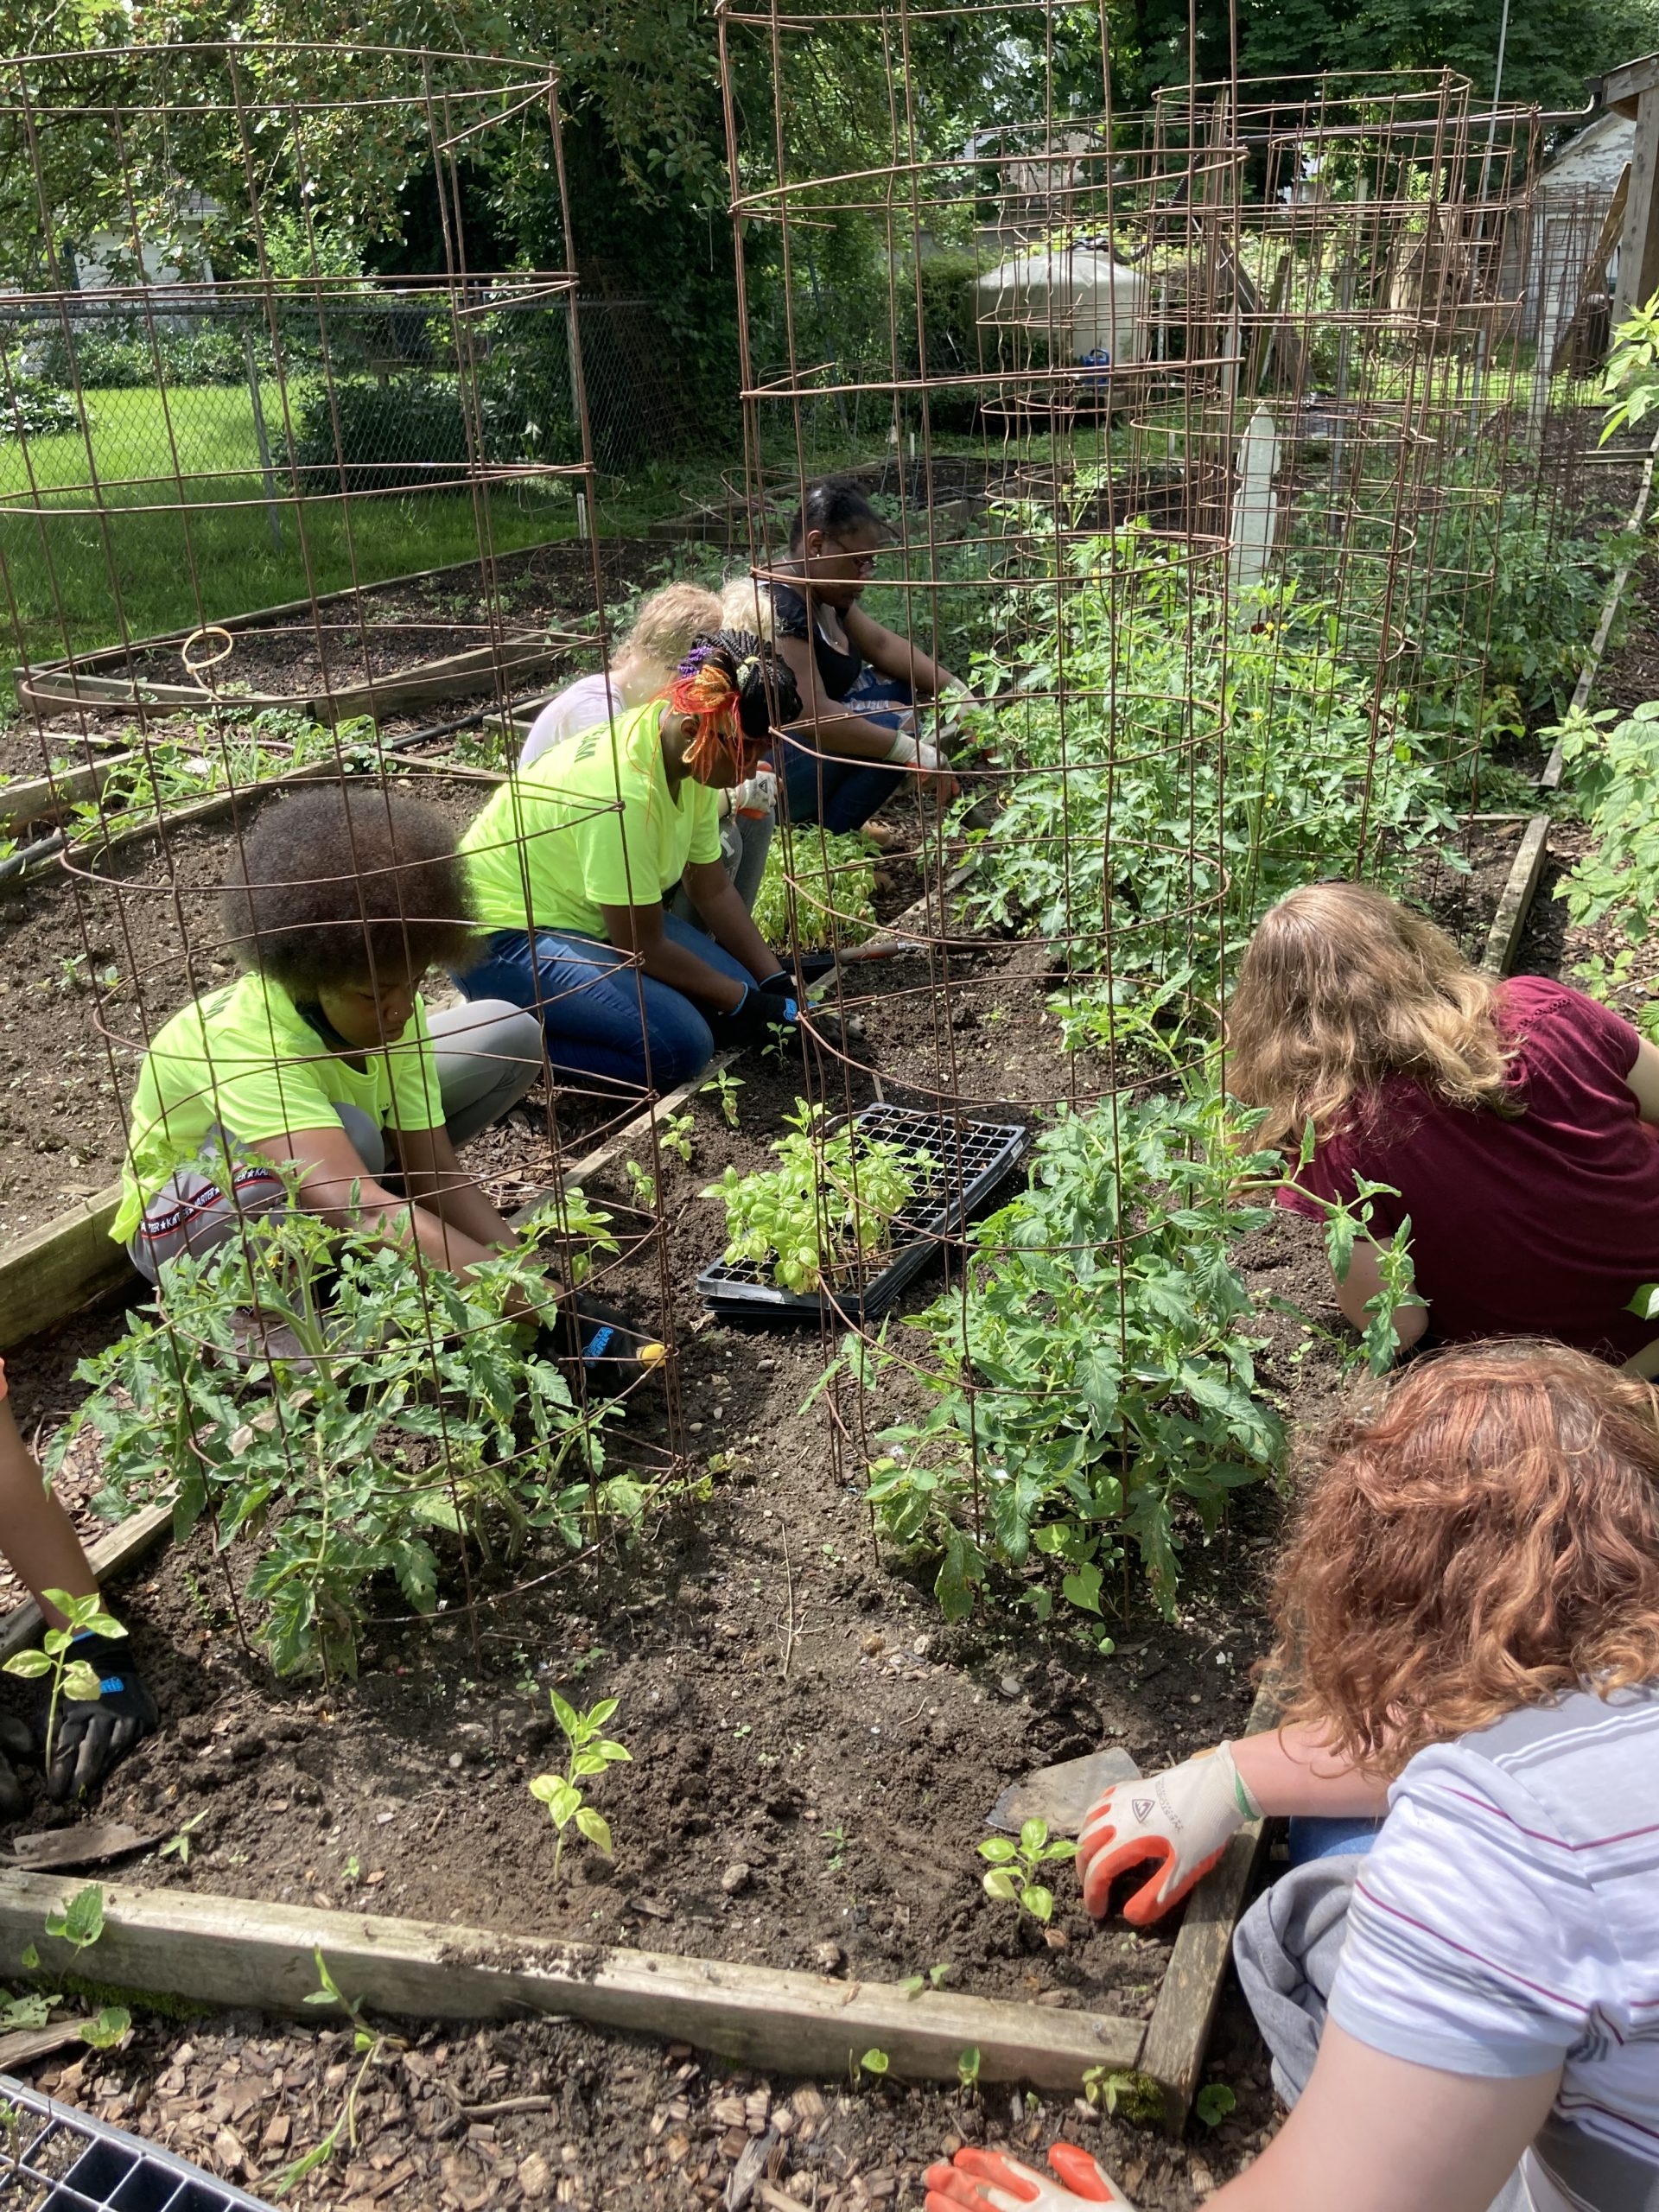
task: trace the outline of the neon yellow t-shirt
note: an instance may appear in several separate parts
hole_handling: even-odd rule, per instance
[[[718,793],[685,779],[676,799],[670,797],[658,732],[662,702],[654,700],[617,720],[564,739],[498,791],[463,836],[461,846],[475,917],[486,931],[541,928],[605,937],[601,906],[651,906],[677,882],[688,863],[719,861]]]
[[[283,988],[256,973],[207,995],[175,1015],[153,1040],[139,1075],[122,1179],[122,1199],[111,1235],[124,1243],[135,1233],[147,1205],[176,1169],[199,1154],[216,1123],[242,1146],[335,1123],[338,1103],[354,1105],[379,1127],[416,1132],[440,1126],[443,1119],[438,1078],[424,1005],[417,996],[410,1020],[397,1043],[366,1052],[360,1070],[327,1047]]]

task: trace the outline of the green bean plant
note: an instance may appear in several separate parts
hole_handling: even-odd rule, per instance
[[[918,1150],[861,1135],[850,1122],[830,1135],[823,1130],[823,1105],[798,1099],[796,1112],[784,1116],[790,1133],[770,1147],[780,1166],[744,1175],[729,1164],[719,1181],[705,1187],[701,1195],[725,1201],[728,1239],[723,1258],[729,1266],[746,1262],[760,1268],[769,1280],[796,1294],[811,1294],[839,1269],[858,1262],[878,1265],[890,1249],[895,1221],[933,1178],[936,1163]]]
[[[1236,1240],[1269,1218],[1265,1206],[1237,1201],[1238,1182],[1277,1180],[1277,1157],[1248,1153],[1249,1118],[1215,1093],[1120,1099],[1086,1114],[1067,1111],[1038,1138],[1027,1189],[970,1232],[965,1282],[912,1319],[932,1340],[934,1358],[919,1368],[933,1402],[923,1416],[886,1430],[866,1491],[880,1530],[904,1548],[938,1561],[933,1588],[948,1618],[965,1616],[997,1569],[1018,1580],[1020,1600],[1047,1619],[1056,1592],[1080,1613],[1099,1617],[1104,1579],[1135,1547],[1159,1606],[1173,1613],[1188,1506],[1209,1535],[1231,1492],[1266,1475],[1282,1452],[1281,1423],[1256,1395],[1250,1295],[1229,1253]]]
[[[73,842],[95,842],[154,823],[168,812],[197,800],[275,779],[308,765],[340,764],[347,773],[365,773],[384,762],[374,724],[368,717],[353,717],[329,728],[288,709],[273,709],[239,717],[228,709],[219,727],[204,724],[178,733],[150,734],[130,758],[116,764],[94,798],[70,808],[69,835]]]
[[[537,1290],[536,1257],[528,1247],[475,1268],[463,1281],[362,1230],[340,1232],[298,1207],[255,1221],[216,1255],[169,1263],[162,1296],[134,1317],[125,1334],[76,1370],[90,1395],[54,1445],[54,1466],[76,1437],[90,1429],[100,1441],[105,1510],[123,1513],[169,1494],[181,1536],[207,1516],[219,1550],[243,1540],[260,1548],[246,1594],[263,1616],[257,1632],[278,1673],[354,1675],[371,1582],[390,1574],[413,1611],[435,1610],[441,1563],[434,1541],[466,1540],[488,1560],[516,1559],[540,1530],[579,1546],[605,1516],[639,1517],[645,1487],[627,1476],[606,1478],[601,1427],[607,1408],[578,1408],[558,1365],[537,1354],[533,1330],[503,1318],[510,1294]]]

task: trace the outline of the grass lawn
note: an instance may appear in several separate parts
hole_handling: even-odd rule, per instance
[[[574,534],[574,503],[564,484],[534,481],[493,489],[477,501],[467,492],[315,497],[281,505],[281,543],[274,543],[263,492],[251,400],[245,388],[195,385],[168,391],[115,389],[88,392],[91,429],[0,445],[0,562],[16,657],[41,659],[214,620],[318,593],[477,557],[481,541],[498,553]],[[273,446],[282,449],[282,394],[274,384],[261,394]]]

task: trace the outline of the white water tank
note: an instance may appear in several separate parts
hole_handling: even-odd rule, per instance
[[[1056,340],[1069,331],[1072,359],[1096,367],[1141,359],[1147,285],[1144,276],[1105,252],[1082,246],[1054,246],[1020,253],[979,277],[976,285],[977,315],[981,324],[1052,334]]]

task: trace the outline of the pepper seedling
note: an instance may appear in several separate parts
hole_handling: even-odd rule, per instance
[[[601,1700],[585,1713],[575,1709],[554,1690],[550,1693],[553,1713],[569,1748],[564,1775],[543,1774],[532,1779],[528,1786],[532,1796],[546,1805],[557,1833],[552,1872],[556,1878],[568,1827],[573,1820],[579,1832],[607,1858],[613,1853],[613,1837],[608,1823],[586,1800],[579,1781],[602,1772],[610,1764],[631,1761],[632,1755],[620,1743],[604,1737],[601,1732],[619,1708],[617,1698]]]
[[[1051,1839],[1046,1821],[1036,1817],[1023,1823],[1017,1841],[1003,1836],[989,1837],[978,1846],[979,1854],[991,1864],[982,1878],[984,1892],[994,1899],[1011,1903],[1046,1925],[1052,1919],[1054,1902],[1052,1891],[1036,1878],[1046,1864],[1063,1862],[1075,1858],[1077,1846],[1068,1838]]]
[[[40,1649],[31,1648],[14,1654],[4,1662],[4,1671],[26,1680],[52,1676],[44,1747],[45,1764],[50,1770],[60,1703],[66,1696],[74,1702],[97,1702],[103,1685],[98,1669],[84,1658],[74,1657],[73,1646],[77,1637],[92,1633],[111,1640],[125,1638],[127,1629],[104,1610],[99,1594],[74,1598],[60,1589],[48,1589],[41,1594],[47,1603],[65,1617],[65,1627],[46,1630]]]

